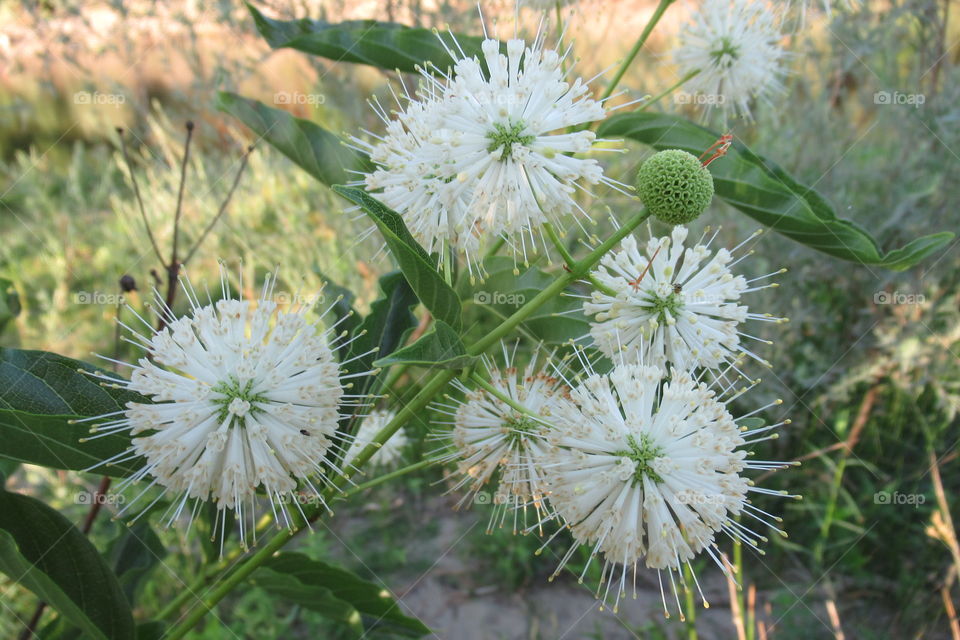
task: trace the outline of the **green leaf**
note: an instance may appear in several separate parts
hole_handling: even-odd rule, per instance
[[[363,320],[353,307],[355,296],[350,290],[335,283],[322,272],[318,267],[314,266],[314,272],[321,277],[325,284],[323,290],[325,298],[330,300],[331,310],[334,316],[338,332],[346,331],[348,335],[354,336]],[[341,362],[349,359],[349,344],[340,347],[339,355]]]
[[[32,592],[91,638],[126,640],[136,637],[131,611],[119,583],[104,560],[87,538],[62,515],[34,498],[0,490],[0,571]]]
[[[744,418],[737,420],[739,426],[744,427],[750,430],[754,430],[763,426],[767,423],[763,418],[759,417],[750,417],[748,418]]]
[[[411,310],[417,303],[417,297],[400,271],[393,271],[379,278],[379,286],[383,295],[371,305],[370,312],[363,320],[350,347],[349,359],[354,360],[346,365],[347,373],[357,373],[373,370],[375,361],[391,354],[403,344],[406,336],[418,323]],[[371,391],[376,375],[354,379],[356,393],[362,395]]]
[[[2,486],[10,476],[14,474],[20,468],[20,463],[16,461],[2,458],[0,458],[0,486]]]
[[[161,621],[150,621],[138,625],[136,631],[136,640],[162,640],[166,633],[167,628],[165,623]]]
[[[410,637],[418,637],[430,633],[430,629],[417,619],[402,614],[397,603],[383,587],[360,578],[347,570],[312,559],[302,553],[284,552],[271,558],[254,573],[251,579],[253,583],[272,593],[331,618],[348,624],[359,634],[369,634],[374,628]]]
[[[137,590],[141,582],[166,555],[166,550],[162,542],[145,518],[128,527],[124,526],[119,536],[111,542],[105,555],[112,566],[127,600],[131,604],[135,602]]]
[[[99,381],[79,371],[106,373],[88,364],[48,352],[0,348],[0,457],[59,469],[82,470],[127,450],[130,445],[130,434],[122,433],[80,442],[89,435],[90,423],[72,424],[72,420],[97,416],[125,409],[128,402],[149,403],[149,399],[134,392],[100,385]],[[115,476],[127,476],[143,466],[143,459],[137,459],[96,469],[97,473]]]
[[[18,316],[21,310],[21,306],[18,294],[11,281],[0,278],[0,332],[2,332],[6,325],[12,320]]]
[[[383,367],[402,364],[452,369],[460,369],[468,367],[476,361],[476,357],[467,354],[465,346],[456,331],[445,322],[436,320],[432,330],[412,344],[376,361],[374,366]]]
[[[407,280],[421,302],[431,313],[435,319],[445,322],[457,332],[461,327],[461,310],[459,298],[436,269],[435,262],[415,240],[406,227],[401,216],[384,205],[361,189],[337,185],[332,190],[361,207],[373,220],[381,232],[387,245]]]
[[[475,36],[442,34],[430,29],[406,26],[401,24],[371,20],[354,20],[336,23],[306,19],[287,21],[269,19],[248,3],[258,31],[273,49],[289,48],[334,60],[365,64],[384,69],[414,72],[420,67],[434,71],[445,71],[455,63],[447,50],[462,50],[467,57],[480,56],[483,39]]]
[[[346,183],[356,178],[352,171],[372,172],[372,166],[366,156],[345,146],[339,137],[313,122],[295,117],[286,111],[270,107],[256,100],[248,99],[229,92],[219,92],[218,97],[218,108],[240,120],[261,138],[265,140],[315,178],[327,185]]]
[[[911,267],[946,245],[954,237],[952,232],[935,233],[914,240],[903,247],[884,254],[869,233],[850,221],[838,218],[830,205],[816,191],[798,182],[774,163],[754,153],[743,144],[735,142],[724,157],[711,164],[716,194],[735,208],[774,230],[796,241],[833,256],[866,265],[901,270]],[[598,129],[598,137],[624,136],[652,146],[658,150],[675,148],[699,155],[719,138],[719,134],[678,117],[662,113],[634,112],[617,115],[604,122]]]

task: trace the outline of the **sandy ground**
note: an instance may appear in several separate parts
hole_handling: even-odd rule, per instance
[[[488,559],[473,555],[469,537],[483,535],[485,513],[452,511],[449,497],[429,497],[421,510],[433,519],[432,536],[421,535],[428,527],[405,539],[387,534],[384,539],[406,544],[407,564],[402,570],[377,575],[398,599],[405,611],[423,620],[441,640],[558,639],[600,638],[611,639],[652,639],[686,637],[686,626],[675,618],[665,620],[655,571],[641,571],[637,587],[637,598],[623,600],[616,615],[607,607],[602,610],[589,585],[580,585],[571,577],[553,582],[535,580],[528,586],[515,591],[491,581],[491,572],[481,570]],[[727,583],[718,569],[711,567],[698,577],[711,608],[697,611],[697,627],[700,640],[727,640],[736,636],[728,607]],[[331,537],[342,546],[333,551],[357,562],[360,550],[354,556],[349,545],[359,531],[371,525],[364,517],[338,518]],[[543,557],[536,561],[551,564],[551,558]]]

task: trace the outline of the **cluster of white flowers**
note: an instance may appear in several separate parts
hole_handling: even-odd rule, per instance
[[[770,315],[750,313],[740,302],[742,295],[770,285],[753,285],[771,274],[750,280],[730,272],[747,240],[731,250],[710,248],[717,232],[687,247],[688,228],[676,226],[669,237],[651,238],[642,253],[633,237],[626,237],[619,250],[607,255],[590,279],[598,289],[584,304],[585,313],[595,316],[591,331],[595,348],[613,364],[608,373],[597,373],[590,355],[580,347],[564,364],[535,356],[522,375],[511,365],[504,374],[494,369],[489,383],[474,379],[481,388],[468,391],[459,405],[447,407],[454,420],[448,460],[456,460],[463,477],[454,488],[470,485],[469,497],[498,484],[500,493],[521,496],[514,508],[536,502],[539,527],[553,520],[604,562],[597,596],[617,607],[639,565],[666,572],[679,609],[678,587],[689,589],[683,571],[698,554],[707,553],[725,573],[730,569],[715,545],[719,532],[755,548],[765,538],[740,519],[748,517],[781,533],[777,518],[751,505],[749,493],[785,494],[755,487],[743,472],[785,468],[785,463],[748,460],[748,446],[777,436],[776,429],[789,421],[749,428],[743,419],[776,405],[778,401],[735,419],[728,404],[760,381],[741,383],[744,355],[765,362],[742,345],[740,325],[747,320],[783,321]],[[562,556],[554,576],[566,567],[574,549]],[[506,515],[494,513],[490,523],[503,522]]]
[[[720,532],[754,548],[765,538],[738,520],[746,516],[783,534],[776,524],[781,520],[751,505],[749,493],[786,494],[753,486],[744,471],[782,469],[787,463],[748,460],[745,447],[777,436],[774,430],[790,421],[751,428],[737,422],[776,405],[778,401],[735,419],[726,403],[748,389],[735,389],[725,371],[708,383],[683,370],[638,364],[617,363],[609,373],[598,374],[582,351],[574,361],[581,370],[570,379],[552,358],[538,364],[536,357],[522,374],[512,367],[502,374],[494,369],[489,389],[468,390],[460,405],[449,407],[453,420],[450,460],[455,460],[463,476],[453,487],[471,486],[466,501],[485,489],[519,497],[512,505],[515,510],[536,503],[538,520],[527,532],[553,520],[563,525],[557,531],[569,530],[576,543],[591,546],[591,558],[602,557],[603,569],[597,596],[617,607],[627,588],[627,575],[641,564],[668,573],[675,598],[678,584],[689,589],[681,571],[697,554],[707,553],[725,573],[729,570],[714,542]],[[562,555],[554,577],[565,568],[575,548]],[[504,523],[503,509],[491,515],[491,525]]]
[[[301,502],[324,502],[313,478],[328,483],[326,458],[331,449],[337,450],[339,409],[348,397],[335,356],[335,325],[321,331],[306,317],[309,307],[282,310],[270,299],[275,280],[268,280],[258,301],[232,299],[225,274],[221,277],[221,299],[202,304],[188,280],[180,280],[192,311],[186,316],[176,319],[157,295],[166,326],[157,332],[145,319],[146,335],[126,326],[147,355],[134,364],[120,363],[133,369],[129,382],[103,376],[107,380],[148,397],[153,403],[129,403],[124,412],[93,418],[95,438],[128,431],[133,436],[131,449],[96,466],[143,458],[144,465],[115,489],[119,491],[146,477],[153,479],[124,509],[128,510],[156,484],[162,489],[143,513],[169,492],[178,496],[170,508],[168,524],[181,515],[190,500],[194,500],[191,522],[201,502],[211,500],[219,507],[221,542],[228,509],[236,513],[242,545],[254,528],[258,491],[270,501],[275,520],[293,526],[290,505],[302,513]]]
[[[483,60],[449,51],[457,61],[450,76],[435,77],[424,69],[420,89],[407,99],[395,121],[382,108],[377,111],[386,124],[386,133],[369,142],[353,138],[356,147],[369,153],[377,168],[365,178],[365,187],[402,216],[414,237],[430,252],[438,252],[444,260],[450,248],[463,252],[471,269],[484,242],[501,235],[511,240],[516,251],[524,254],[540,245],[539,227],[577,209],[573,193],[586,185],[609,183],[595,159],[577,157],[590,151],[596,139],[593,131],[572,129],[606,117],[603,105],[590,96],[588,85],[579,78],[568,82],[569,70],[562,69],[566,55],[546,48],[540,36],[529,46],[521,39],[507,40],[503,54],[499,40],[487,39],[482,44]]]

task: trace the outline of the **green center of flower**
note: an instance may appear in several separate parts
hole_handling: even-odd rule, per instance
[[[515,414],[508,417],[504,420],[504,425],[509,431],[506,438],[512,443],[516,443],[538,430],[540,425],[536,420],[529,416],[519,414]]]
[[[232,413],[234,417],[234,423],[244,427],[246,415],[255,413],[259,411],[258,403],[264,402],[266,398],[263,394],[251,392],[255,382],[252,379],[241,385],[235,377],[231,376],[228,380],[220,382],[212,388],[213,392],[223,395],[213,400],[219,407],[219,419],[222,424]]]
[[[512,154],[513,144],[528,145],[536,138],[532,135],[521,135],[526,126],[525,122],[516,122],[507,124],[497,123],[493,124],[494,130],[488,133],[487,136],[491,141],[487,149],[491,152],[501,149],[500,161],[505,161]]]
[[[714,49],[709,52],[716,64],[721,67],[728,68],[740,57],[740,51],[739,47],[735,45],[729,37],[722,37]]]
[[[627,435],[627,449],[614,452],[615,456],[628,458],[636,464],[633,480],[634,487],[641,482],[645,476],[657,484],[664,482],[661,476],[654,471],[651,465],[654,460],[664,454],[663,448],[655,444],[650,436],[644,433],[637,438],[632,435]]]
[[[672,316],[677,314],[683,304],[682,296],[676,292],[672,292],[666,296],[660,296],[652,293],[648,299],[648,303],[652,308],[653,312],[661,321],[665,321],[668,314]]]

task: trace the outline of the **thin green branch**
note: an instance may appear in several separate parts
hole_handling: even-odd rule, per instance
[[[611,96],[628,69],[645,44],[653,29],[662,17],[666,9],[676,0],[660,0],[659,4],[636,42],[621,64],[612,80],[602,95],[601,101]]]
[[[645,109],[654,104],[677,89],[700,73],[700,70],[696,69],[689,72],[678,81],[665,90],[653,97],[643,103],[642,109]]]
[[[343,493],[341,497],[345,499],[379,485],[385,482],[429,466],[435,464],[437,461],[433,459],[425,459],[418,462],[378,476],[365,483],[355,486]]]
[[[475,371],[470,377],[471,381],[473,382],[489,393],[521,414],[529,416],[539,421],[542,418],[533,413],[528,409],[514,400],[492,385]]]

